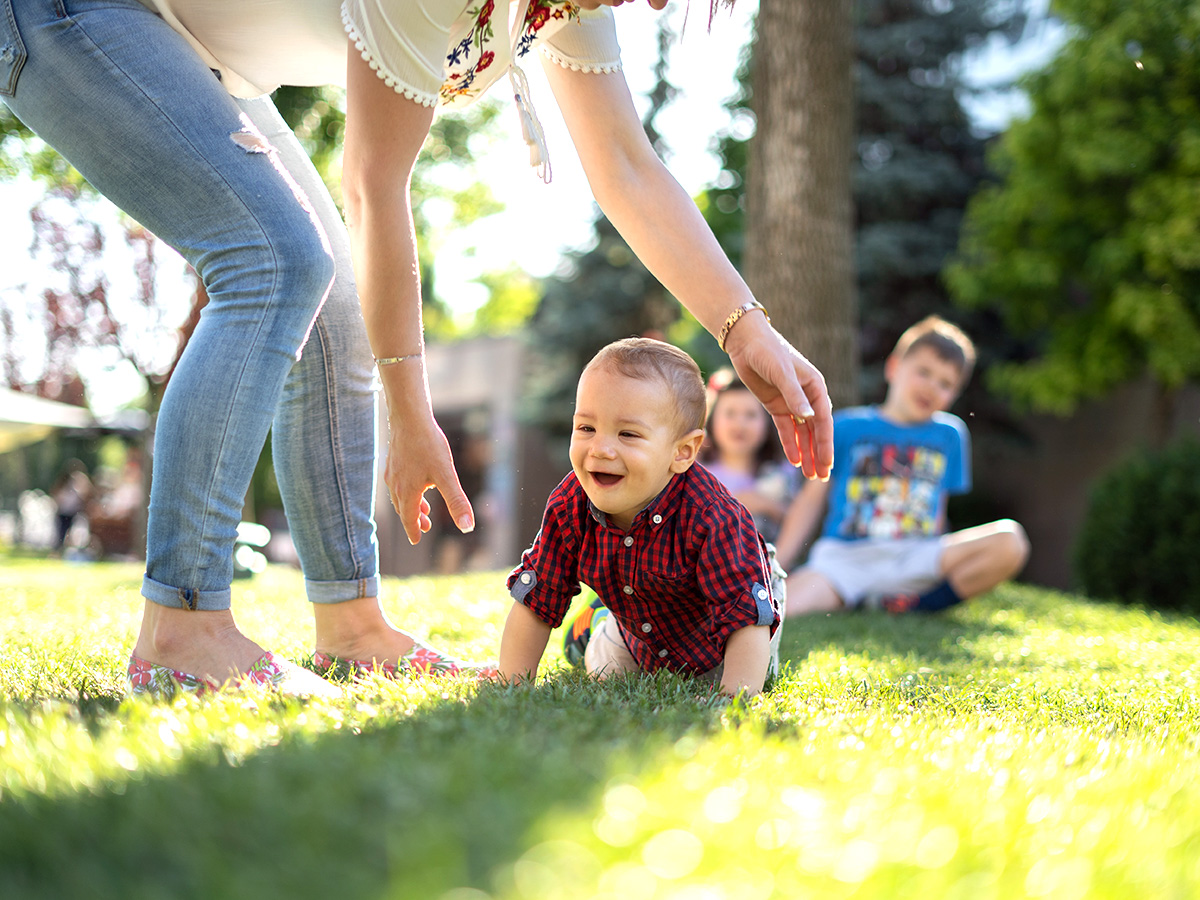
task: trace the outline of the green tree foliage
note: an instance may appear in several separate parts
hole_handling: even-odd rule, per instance
[[[1147,373],[1168,392],[1200,374],[1200,17],[1196,4],[1157,0],[1056,0],[1051,9],[1069,25],[1071,37],[1053,62],[1024,82],[1032,103],[1031,116],[1008,129],[990,159],[1000,179],[973,199],[957,260],[947,273],[953,293],[970,307],[998,309],[1011,329],[1031,337],[1031,358],[992,369],[992,381],[1016,400],[1041,410],[1067,414],[1084,398],[1101,396],[1117,385]]]
[[[905,327],[935,311],[961,323],[980,341],[982,362],[1011,352],[1008,341],[993,326],[994,316],[956,311],[941,283],[940,272],[957,245],[960,225],[968,199],[984,177],[984,138],[973,130],[960,101],[969,91],[963,80],[963,56],[993,35],[1013,41],[1026,23],[1019,4],[1005,0],[858,0],[855,34],[855,130],[853,187],[856,210],[856,273],[860,307],[860,339],[863,397],[876,400],[882,393],[882,362]],[[739,73],[740,92],[728,102],[732,124],[718,144],[724,170],[701,199],[701,209],[734,262],[740,260],[744,235],[745,176],[748,144],[754,130],[748,74],[754,49],[749,47]]]
[[[523,270],[513,267],[503,271],[486,273],[479,279],[488,292],[488,299],[477,311],[474,317],[473,333],[492,335],[508,335],[522,329],[535,312],[540,298],[540,286]]]
[[[1084,523],[1075,548],[1075,573],[1084,591],[1091,596],[1200,614],[1200,530],[1200,444],[1191,438],[1158,452],[1141,452],[1111,471],[1094,488]]]

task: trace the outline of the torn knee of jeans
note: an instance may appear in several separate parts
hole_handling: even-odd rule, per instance
[[[230,138],[234,143],[251,153],[269,153],[273,148],[263,135],[252,129],[246,129],[231,133]]]
[[[267,138],[262,134],[249,117],[245,113],[241,113],[239,117],[241,126],[239,130],[231,133],[230,137],[233,142],[250,153],[265,154],[272,153],[275,149]]]

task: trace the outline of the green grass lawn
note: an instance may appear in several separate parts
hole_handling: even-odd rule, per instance
[[[1020,586],[1006,587],[942,617],[834,616],[789,621],[782,646],[791,664],[771,694],[723,708],[687,682],[665,676],[593,684],[560,667],[556,649],[546,679],[532,690],[458,681],[362,682],[338,702],[291,702],[251,693],[167,704],[121,701],[122,679],[140,608],[138,567],[0,557],[0,898],[413,898],[417,900],[765,900],[769,898],[1190,898],[1200,895],[1200,623]],[[385,582],[385,604],[394,618],[464,657],[494,657],[508,601],[498,574]],[[274,568],[235,587],[235,611],[245,631],[288,657],[304,662],[312,631],[298,573]]]

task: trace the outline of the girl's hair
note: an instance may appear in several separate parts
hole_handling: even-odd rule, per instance
[[[710,462],[716,460],[719,456],[712,425],[715,411],[721,396],[732,391],[744,391],[754,397],[753,393],[736,375],[731,368],[722,368],[714,372],[710,377],[707,384],[708,398],[708,414],[705,425],[705,438],[699,456],[700,462]],[[769,417],[766,437],[756,452],[756,463],[760,468],[764,463],[772,462],[780,458],[782,448],[778,441],[773,439],[773,433]]]

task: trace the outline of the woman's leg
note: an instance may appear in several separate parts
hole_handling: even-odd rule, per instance
[[[8,103],[20,118],[75,165],[100,191],[183,254],[203,278],[210,300],[166,391],[156,428],[148,534],[145,618],[135,653],[156,663],[219,680],[233,671],[244,671],[262,650],[238,633],[229,610],[233,539],[250,477],[291,371],[334,274],[332,255],[324,231],[274,154],[264,151],[255,127],[187,44],[160,19],[135,0],[30,0],[14,5],[15,20],[28,55]]]
[[[395,628],[386,618],[378,601],[378,553],[374,517],[376,440],[377,430],[374,365],[357,296],[348,236],[338,211],[302,147],[268,99],[242,102],[241,107],[310,202],[328,237],[335,266],[335,278],[299,359],[288,377],[272,432],[273,460],[293,539],[305,574],[308,597],[314,604],[317,650],[331,656],[394,665],[413,648],[414,638]]]

